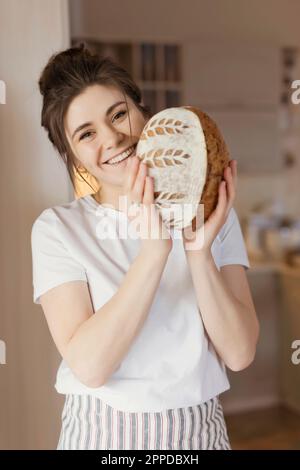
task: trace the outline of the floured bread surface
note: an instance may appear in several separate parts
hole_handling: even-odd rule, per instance
[[[205,137],[199,117],[194,111],[183,107],[165,109],[152,117],[147,123],[140,137],[136,151],[137,156],[149,167],[148,174],[154,178],[154,194],[155,202],[161,212],[162,218],[167,226],[181,229],[191,224],[197,212],[199,202],[206,184],[207,164],[207,151]]]
[[[155,203],[159,208],[163,219],[167,226],[181,229],[191,224],[194,230],[196,227],[196,214],[199,202],[204,205],[204,220],[206,220],[215,208],[218,200],[220,182],[223,178],[224,170],[229,163],[229,154],[224,140],[216,124],[208,115],[197,108],[189,106],[174,108],[168,108],[158,113],[149,120],[142,133],[138,144],[136,154],[149,166],[149,174],[154,177],[154,191]]]

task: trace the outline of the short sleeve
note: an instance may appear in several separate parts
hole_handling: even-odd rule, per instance
[[[33,287],[33,302],[40,305],[40,296],[47,291],[63,283],[76,280],[82,280],[87,281],[86,273],[84,267],[73,258],[68,252],[67,248],[57,235],[57,221],[55,213],[50,209],[46,209],[42,213],[35,221],[32,227],[31,234],[32,265]]]
[[[220,267],[225,265],[232,264],[240,264],[244,266],[248,269],[250,265],[246,248],[241,228],[238,217],[234,208],[231,208],[226,221],[218,235],[220,242],[220,260],[219,265]]]

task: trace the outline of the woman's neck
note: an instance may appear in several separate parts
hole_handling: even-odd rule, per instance
[[[109,191],[109,195],[102,186],[97,193],[92,194],[92,196],[96,201],[99,204],[104,205],[115,208],[116,210],[120,210],[121,197],[123,194],[121,187],[119,191]]]

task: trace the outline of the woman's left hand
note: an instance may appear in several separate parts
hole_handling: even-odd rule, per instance
[[[225,223],[230,210],[232,208],[236,193],[237,175],[237,160],[230,160],[228,167],[225,168],[224,173],[224,179],[226,180],[221,182],[219,188],[219,194],[217,206],[204,224],[193,233],[191,226],[182,230],[182,237],[185,251],[200,251],[209,253],[213,242],[221,228]]]

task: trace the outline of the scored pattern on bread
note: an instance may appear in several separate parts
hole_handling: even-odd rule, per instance
[[[158,119],[150,120],[146,125],[141,135],[139,140],[145,140],[150,137],[154,137],[157,135],[163,135],[170,134],[168,135],[179,133],[177,134],[182,134],[182,129],[185,129],[189,127],[180,120],[174,119],[162,118],[164,119]]]
[[[163,209],[167,209],[167,210],[171,208],[173,203],[181,199],[181,200],[185,198],[187,194],[181,193],[172,193],[160,191],[158,191],[154,193],[155,204],[157,204],[160,210]],[[168,223],[167,221],[168,226],[173,226],[180,229],[182,225],[183,221],[183,219],[177,212],[176,218],[173,216],[171,214],[168,218]]]
[[[184,164],[185,160],[191,157],[189,154],[185,153],[185,151],[180,149],[173,148],[169,149],[165,149],[153,149],[145,153],[141,154],[139,158],[150,168],[159,167],[163,167],[176,165],[180,165]]]
[[[186,195],[183,193],[172,193],[168,192],[158,191],[159,192],[154,192],[154,197],[157,203],[158,202],[164,200],[169,200],[167,201],[181,199],[185,197]]]
[[[154,180],[154,200],[161,213],[162,218],[168,227],[172,226],[179,229],[190,224],[196,212],[205,181],[206,167],[206,150],[204,138],[199,119],[194,113],[182,108],[170,108],[162,111],[153,117],[146,125],[137,146],[136,153],[139,157],[149,168],[149,174]],[[167,132],[166,128],[172,128],[171,132]],[[159,132],[149,132],[155,129]]]

